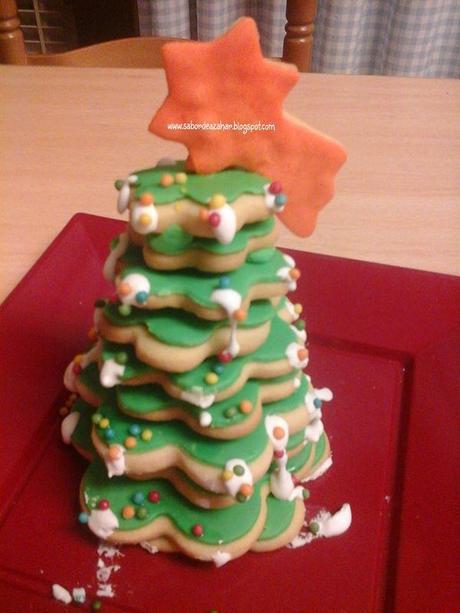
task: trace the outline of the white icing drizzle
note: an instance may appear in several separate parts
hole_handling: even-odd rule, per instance
[[[299,359],[298,352],[302,347],[296,342],[294,342],[289,344],[285,352],[285,354],[290,364],[293,368],[300,369],[304,369],[307,365],[309,360],[308,356],[302,360]]]
[[[287,254],[283,254],[283,257],[286,263],[289,267],[294,268],[296,265],[295,261],[291,256]]]
[[[111,478],[114,476],[119,476],[124,474],[126,469],[125,452],[125,448],[119,444],[115,444],[110,447],[116,447],[119,451],[119,455],[115,458],[110,458],[107,454],[104,460],[106,465],[108,477]]]
[[[71,444],[71,439],[79,420],[81,414],[77,411],[73,411],[66,416],[61,423],[61,434],[63,442],[67,444]]]
[[[220,222],[217,227],[212,228],[216,239],[222,244],[228,244],[232,242],[236,232],[236,216],[234,210],[229,204],[226,203],[218,209],[213,210],[213,212],[217,212],[220,216]]]
[[[130,206],[130,223],[134,230],[140,234],[145,235],[156,230],[158,223],[158,213],[154,204],[145,205],[135,202]],[[147,215],[150,219],[149,223],[141,223],[141,215]]]
[[[333,396],[332,391],[328,388],[315,389],[311,384],[311,380],[308,376],[309,390],[305,396],[304,402],[308,412],[312,420],[322,418],[322,412],[320,407],[316,407],[314,401],[317,399],[328,402],[328,401],[332,400]]]
[[[233,476],[229,479],[224,481],[225,488],[228,493],[234,498],[238,492],[240,488],[243,484],[247,484],[252,486],[253,482],[253,477],[251,472],[247,464],[244,460],[240,459],[230,459],[225,465],[225,470],[233,473]],[[234,474],[233,470],[236,465],[242,466],[244,470],[243,475],[238,475]]]
[[[211,295],[211,300],[221,306],[226,312],[229,318],[231,319],[230,324],[231,325],[229,346],[226,350],[234,357],[239,354],[240,348],[236,337],[237,331],[237,320],[232,319],[233,313],[241,307],[242,300],[241,296],[237,291],[230,288],[221,288],[213,291]]]
[[[100,372],[100,382],[103,387],[108,388],[114,387],[116,385],[120,382],[125,370],[125,365],[119,364],[113,359],[110,359],[105,361]]]
[[[296,312],[294,304],[286,297],[285,300],[285,306],[288,313],[290,317],[290,323],[294,322],[298,319],[300,315]]]
[[[200,412],[199,422],[202,427],[208,427],[211,425],[212,421],[212,416],[210,412],[203,410]]]
[[[273,212],[275,208],[275,202],[276,194],[274,194],[269,191],[270,184],[267,184],[263,186],[264,192],[264,199],[267,209]]]
[[[70,604],[72,602],[72,598],[70,592],[62,586],[58,584],[53,584],[52,586],[52,590],[53,596],[56,600],[60,601],[66,604]]]
[[[72,591],[72,597],[75,602],[81,604],[85,603],[86,599],[86,592],[85,588],[81,587],[74,587]]]
[[[120,277],[116,280],[117,291],[120,301],[124,304],[134,305],[138,306],[144,303],[136,301],[136,296],[138,292],[145,292],[148,296],[150,292],[150,284],[147,277],[139,273],[132,273],[122,278]],[[120,295],[120,286],[129,287],[130,289],[129,293],[124,293]]]
[[[323,423],[320,418],[315,418],[317,419],[313,419],[305,429],[305,441],[310,441],[316,443],[318,442],[320,438],[324,431]]]
[[[121,214],[127,209],[130,200],[131,186],[136,184],[138,177],[135,175],[129,175],[122,183],[122,185],[119,191],[117,202],[117,211]]]
[[[193,388],[190,390],[181,392],[181,399],[186,401],[200,408],[205,409],[209,408],[214,402],[215,398],[215,394],[205,394],[201,388]]]
[[[219,551],[215,552],[212,556],[212,559],[215,564],[215,566],[219,568],[220,567],[226,564],[232,558],[230,553],[218,550]]]
[[[351,525],[352,519],[351,506],[346,502],[336,514],[332,514],[326,510],[322,510],[310,521],[318,524],[318,531],[315,535],[310,531],[302,532],[289,543],[288,547],[293,548],[301,547],[313,541],[314,539],[322,537],[327,538],[340,535],[347,531]],[[304,530],[308,530],[309,522],[304,523]]]
[[[306,483],[308,481],[313,481],[320,477],[327,472],[331,466],[332,466],[333,462],[331,457],[329,457],[310,475],[305,479]]]
[[[157,546],[151,544],[147,541],[144,541],[139,543],[142,548],[143,548],[151,554],[153,555],[157,553],[158,553],[159,550]]]
[[[104,264],[103,269],[103,275],[106,280],[111,281],[115,280],[115,272],[116,266],[118,259],[124,255],[129,244],[129,239],[128,234],[125,232],[119,235],[117,244],[110,252]]]
[[[276,466],[270,476],[270,485],[271,493],[277,498],[283,500],[292,500],[296,498],[303,498],[303,486],[295,486],[291,475],[287,469],[287,463],[288,457],[286,451],[286,447],[289,437],[289,427],[287,422],[281,417],[276,415],[266,416],[265,423],[265,428],[274,448],[274,459]],[[275,429],[279,429],[283,431],[283,436],[274,436]]]
[[[91,530],[94,533],[99,537],[105,539],[112,535],[115,529],[117,529],[119,525],[117,517],[110,508],[106,509],[92,509],[89,515],[88,522],[88,526]]]

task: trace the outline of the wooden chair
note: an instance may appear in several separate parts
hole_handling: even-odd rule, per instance
[[[134,67],[157,68],[162,66],[160,49],[165,42],[181,39],[144,37],[120,39],[96,44],[62,53],[39,55],[27,55],[19,20],[15,0],[0,0],[0,63],[22,65],[51,65],[92,67]],[[286,16],[287,20],[282,60],[296,65],[301,72],[308,72],[310,68],[313,38],[314,20],[316,12],[316,0],[287,0]]]

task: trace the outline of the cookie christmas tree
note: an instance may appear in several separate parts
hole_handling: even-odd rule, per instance
[[[130,212],[126,231],[114,239],[103,273],[115,283],[117,299],[97,301],[94,316],[95,342],[88,352],[75,358],[65,372],[65,385],[77,397],[62,425],[63,438],[91,461],[81,484],[81,519],[97,536],[118,543],[140,544],[150,551],[181,551],[192,557],[221,565],[249,550],[266,551],[288,544],[298,533],[305,519],[304,482],[330,466],[330,450],[321,419],[321,403],[332,398],[328,389],[316,390],[303,370],[308,363],[305,326],[300,317],[301,305],[293,305],[285,294],[295,289],[300,273],[292,259],[275,248],[277,214],[303,234],[312,230],[316,211],[331,193],[333,176],[345,157],[339,145],[284,116],[280,100],[297,79],[294,69],[262,59],[253,22],[243,18],[225,36],[211,43],[173,43],[165,48],[165,63],[170,94],[150,125],[154,132],[186,142],[190,153],[187,162],[161,161],[154,168],[138,171],[117,182],[119,213]],[[201,122],[206,115],[227,119],[224,99],[258,99],[254,92],[267,94],[262,120],[275,119],[279,134],[238,135],[231,131],[216,133],[163,132],[169,120]],[[261,105],[235,105],[238,122],[249,123]],[[244,57],[254,69],[250,75],[240,64],[244,44]],[[298,197],[307,189],[309,208]],[[285,161],[290,141],[292,162]],[[281,86],[273,93],[274,78]],[[208,104],[201,108],[196,97]],[[198,66],[206,75],[200,80]]]

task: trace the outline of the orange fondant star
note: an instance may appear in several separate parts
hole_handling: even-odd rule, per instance
[[[286,208],[278,215],[289,229],[300,236],[308,236],[314,229],[317,213],[332,197],[334,176],[347,156],[340,144],[308,127],[283,111],[282,101],[298,79],[298,72],[293,66],[268,60],[262,56],[255,22],[249,18],[241,18],[227,33],[211,42],[180,42],[167,44],[162,48],[169,92],[164,102],[151,121],[149,129],[158,136],[185,144],[189,152],[187,164],[190,169],[200,173],[212,173],[231,166],[238,166],[264,175],[281,183],[288,200]],[[206,124],[238,126],[275,125],[275,130],[256,130],[245,133],[238,129],[198,129],[194,126]],[[189,124],[185,129],[172,129],[170,124]]]

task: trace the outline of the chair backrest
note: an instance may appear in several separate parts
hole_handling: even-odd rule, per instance
[[[57,54],[35,55],[27,55],[15,0],[0,0],[0,63],[23,65],[54,65],[91,67],[135,67],[156,68],[162,66],[160,49],[165,42],[178,39],[155,37],[144,37],[120,39],[101,43]],[[316,0],[287,0],[286,16],[287,20],[282,60],[296,65],[301,72],[306,72],[310,69],[314,22],[316,11]]]

